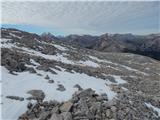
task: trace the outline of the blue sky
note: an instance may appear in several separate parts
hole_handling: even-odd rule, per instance
[[[40,34],[44,32],[50,32],[56,35],[80,34],[88,34],[97,35],[105,33],[126,33],[141,34],[158,33],[160,27],[159,23],[160,19],[160,1],[144,2],[145,1],[137,2],[134,1],[130,2],[129,1],[123,2],[118,1],[114,2],[107,2],[103,1],[99,2],[49,2],[26,2],[28,1],[22,2],[11,2],[5,1],[7,2],[2,2],[2,23],[1,23],[3,27],[8,27],[17,28],[23,30]]]
[[[67,34],[61,31],[55,30],[52,28],[43,27],[39,26],[32,25],[18,24],[2,24],[1,27],[8,28],[15,28],[20,30],[27,31],[33,33],[39,34],[39,35],[45,32],[49,32],[52,33],[57,36],[60,35],[67,35]]]

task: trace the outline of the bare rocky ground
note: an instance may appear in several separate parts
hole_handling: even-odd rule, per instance
[[[44,91],[35,89],[27,92],[32,96],[25,98],[21,96],[16,96],[6,95],[6,98],[14,100],[22,101],[26,99],[28,100],[27,111],[17,119],[24,120],[159,120],[160,118],[160,62],[151,58],[133,54],[125,53],[105,53],[92,50],[85,49],[75,48],[69,45],[59,42],[51,41],[47,39],[43,39],[38,35],[12,29],[2,29],[1,42],[1,66],[3,66],[9,70],[9,73],[16,76],[18,73],[22,73],[27,71],[38,76],[43,76],[42,74],[38,73],[39,70],[57,75],[57,72],[52,69],[60,71],[62,70],[59,67],[70,73],[83,73],[89,76],[102,79],[105,81],[107,80],[112,84],[106,84],[106,87],[110,87],[117,95],[110,101],[107,94],[97,94],[92,88],[84,89],[78,84],[73,87],[78,88],[78,90],[72,96],[69,101],[59,102],[53,99],[49,101],[44,100],[46,96]],[[44,76],[44,80],[45,79],[49,84],[55,84],[55,80],[49,76]],[[66,91],[66,86],[59,82],[57,90],[62,92]],[[118,76],[126,82],[119,83],[114,76]],[[35,61],[39,65],[34,65],[31,61],[31,59]],[[30,100],[35,100],[35,103],[30,102]],[[54,57],[59,55],[60,57]]]

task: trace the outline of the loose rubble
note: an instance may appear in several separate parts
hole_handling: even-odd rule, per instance
[[[19,120],[27,120],[25,119],[34,120],[125,120],[123,119],[130,120],[143,120],[141,119],[150,120],[156,120],[160,119],[160,117],[155,116],[151,111],[153,110],[147,109],[146,108],[145,104],[141,104],[140,105],[141,101],[137,101],[137,102],[133,101],[125,95],[127,95],[128,94],[119,95],[119,97],[124,97],[120,100],[119,98],[115,99],[109,101],[106,94],[99,95],[95,93],[96,92],[89,88],[81,91],[77,91],[72,97],[69,101],[63,102],[58,102],[53,100],[51,101],[45,101],[37,102],[36,104],[28,103],[28,110],[23,114],[19,117]],[[139,111],[135,111],[134,106],[136,106],[137,107]],[[135,99],[138,100],[137,97],[139,96],[135,96]]]

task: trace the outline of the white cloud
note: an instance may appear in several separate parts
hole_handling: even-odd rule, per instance
[[[118,2],[120,1],[112,2],[107,2],[103,1],[99,2],[62,2],[53,2],[49,1],[43,2],[28,2],[30,1],[22,2],[12,2],[2,2],[2,23],[19,24],[28,24],[48,27],[61,30],[65,32],[72,33],[90,33],[92,34],[108,32],[134,32],[139,31],[143,32],[143,30],[147,31],[151,29],[158,32],[159,7],[159,2]]]

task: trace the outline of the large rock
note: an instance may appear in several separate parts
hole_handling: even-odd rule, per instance
[[[69,112],[71,109],[73,105],[73,103],[71,102],[65,102],[65,104],[64,102],[60,108],[60,111],[63,112]]]
[[[63,116],[60,114],[53,113],[50,119],[48,120],[63,120]]]

